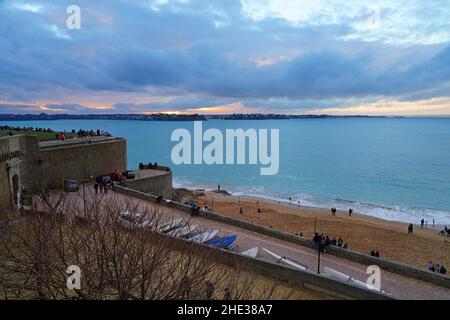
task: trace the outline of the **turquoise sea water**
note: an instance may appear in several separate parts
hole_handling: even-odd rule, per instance
[[[433,217],[438,224],[450,223],[450,118],[341,118],[335,119],[279,120],[234,121],[210,120],[203,123],[204,130],[215,127],[225,133],[225,129],[240,128],[276,128],[280,130],[280,165],[278,174],[273,176],[260,176],[259,165],[173,165],[170,156],[174,143],[170,139],[172,131],[177,128],[193,129],[193,122],[156,122],[100,120],[74,120],[7,122],[1,124],[52,128],[56,130],[100,129],[128,139],[128,166],[135,169],[139,162],[156,162],[173,167],[175,186],[214,188],[219,184],[225,189],[235,194],[250,195],[285,201],[291,196],[296,203],[299,199],[302,205],[327,208],[334,206],[346,210],[350,207],[357,211],[386,219],[417,223],[423,217],[431,225]]]

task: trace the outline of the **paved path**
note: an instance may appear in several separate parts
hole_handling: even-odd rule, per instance
[[[237,242],[239,252],[258,246],[259,250],[257,257],[272,262],[277,262],[276,258],[271,256],[262,250],[262,246],[278,254],[289,258],[303,265],[313,271],[317,271],[317,252],[313,249],[277,239],[241,228],[199,217],[192,217],[184,212],[163,206],[158,205],[158,209],[164,215],[187,219],[192,226],[194,224],[203,229],[217,229],[221,230],[220,235],[229,235],[233,234],[237,235]],[[450,290],[446,288],[395,273],[382,270],[381,279],[381,283],[382,289],[397,298],[404,299],[450,299]],[[367,277],[366,271],[367,265],[351,261],[324,253],[321,257],[321,273],[326,265],[336,270],[352,276],[364,282]],[[148,202],[116,193],[110,192],[105,197],[117,197],[116,199],[122,202],[131,200],[144,206]],[[71,198],[78,199],[81,207],[83,200],[80,194],[71,194]],[[87,196],[90,199],[93,195],[89,192]]]

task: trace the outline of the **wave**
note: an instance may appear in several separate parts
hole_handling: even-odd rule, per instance
[[[244,196],[255,197],[287,204],[290,203],[307,207],[326,209],[334,207],[340,210],[347,211],[350,207],[356,212],[390,221],[394,221],[418,224],[422,218],[429,224],[427,225],[431,227],[433,223],[433,218],[436,226],[450,224],[450,212],[441,210],[418,208],[395,205],[389,205],[366,203],[342,199],[335,199],[315,196],[307,194],[299,194],[287,195],[281,192],[270,190],[262,186],[234,186],[226,189],[234,196]],[[175,178],[173,183],[175,188],[204,189],[209,190],[216,189],[218,185],[213,185],[210,183],[199,183],[183,178]],[[291,201],[289,199],[290,195]]]

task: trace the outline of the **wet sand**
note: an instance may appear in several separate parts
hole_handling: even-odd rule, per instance
[[[379,251],[382,258],[406,263],[424,269],[429,261],[435,264],[443,264],[448,270],[450,266],[450,237],[441,236],[437,233],[443,228],[439,226],[424,228],[420,228],[420,225],[414,225],[414,231],[412,235],[407,233],[408,224],[399,222],[389,221],[357,213],[353,213],[350,218],[348,212],[338,211],[334,217],[329,210],[306,207],[301,207],[295,204],[287,204],[250,197],[229,196],[214,192],[207,192],[205,196],[198,197],[197,200],[200,207],[205,205],[217,212],[292,234],[301,234],[308,239],[313,237],[315,225],[317,232],[322,231],[332,239],[341,237],[352,250],[367,254],[374,249]],[[241,206],[245,214],[239,214]],[[262,209],[260,213],[256,212],[258,207]]]

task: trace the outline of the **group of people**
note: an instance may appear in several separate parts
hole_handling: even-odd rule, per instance
[[[98,194],[99,190],[101,194],[107,194],[108,190],[108,186],[106,185],[101,181],[99,182],[95,182],[94,185],[95,194]]]
[[[427,265],[427,269],[430,271],[439,273],[444,274],[446,274],[446,268],[442,265],[437,264],[435,265],[430,261]]]
[[[378,250],[372,250],[370,253],[370,254],[372,257],[376,257],[379,258],[380,256],[380,254]]]
[[[143,163],[139,163],[139,168],[140,170],[147,169],[157,169],[158,167],[158,163],[156,162],[154,163],[150,162],[146,165]]]
[[[444,226],[444,229],[439,232],[440,235],[443,235],[450,236],[450,229],[448,228],[446,227],[448,226]]]
[[[12,131],[26,131],[33,132],[31,131],[40,132],[50,133],[54,132],[52,129],[48,128],[40,128],[28,127],[10,126],[0,126],[0,130],[5,131],[9,131],[10,135],[12,135]]]
[[[331,210],[331,214],[332,216],[336,216],[337,209],[334,207],[332,207]],[[351,217],[353,213],[353,209],[351,208],[350,207],[348,211],[349,217]]]
[[[439,231],[439,235],[450,236],[450,229],[446,227],[445,225],[443,230]],[[427,228],[428,224],[428,221],[422,218],[420,222],[421,229],[422,228]],[[434,230],[435,224],[435,219],[432,220],[432,226]],[[409,228],[408,231],[409,233],[412,233],[412,223],[411,226],[411,232],[409,232]]]
[[[105,136],[110,137],[111,135],[110,133],[105,131],[101,131],[98,129],[94,131],[95,130],[84,130],[80,129],[76,132],[74,128],[71,132],[71,134],[78,138],[83,138],[99,136]],[[65,141],[67,137],[66,131],[62,131],[64,132],[56,133],[56,139],[60,140]],[[90,144],[90,139],[89,142]]]
[[[450,229],[446,227],[445,225],[443,230],[439,231],[439,235],[448,236],[450,236]],[[429,222],[421,218],[420,224],[421,228],[427,228],[428,223]],[[411,223],[408,228],[408,233],[413,233],[413,226]],[[432,220],[433,225],[433,229],[435,225],[435,219]]]
[[[190,299],[191,297],[192,285],[193,287],[192,280],[188,277],[187,276],[181,281],[180,288],[181,298],[184,299]],[[205,295],[205,299],[208,300],[213,300],[214,298],[214,294],[216,290],[214,283],[209,280],[205,280],[204,282],[205,286],[204,289]],[[224,294],[223,295],[222,300],[232,300],[232,290],[228,287],[227,287],[223,289]]]
[[[99,136],[111,136],[111,134],[110,133],[105,131],[101,131],[98,129],[94,131],[95,130],[84,130],[80,129],[77,131],[76,132],[73,128],[72,133],[77,135],[78,138],[90,137]]]
[[[191,205],[191,216],[199,216],[200,214],[200,207],[194,202],[192,202]]]
[[[342,238],[340,236],[336,241],[336,237],[332,237],[334,238],[332,239],[327,235],[324,236],[323,234],[315,233],[313,240],[316,250],[319,250],[323,252],[325,248],[326,247],[330,245],[336,246],[344,249],[348,249],[349,247],[347,242],[344,242]]]
[[[425,228],[423,227],[427,228],[428,224],[428,220],[424,220],[422,217],[421,222],[421,228]],[[435,220],[433,217],[432,222],[432,226],[434,229],[435,224]]]

